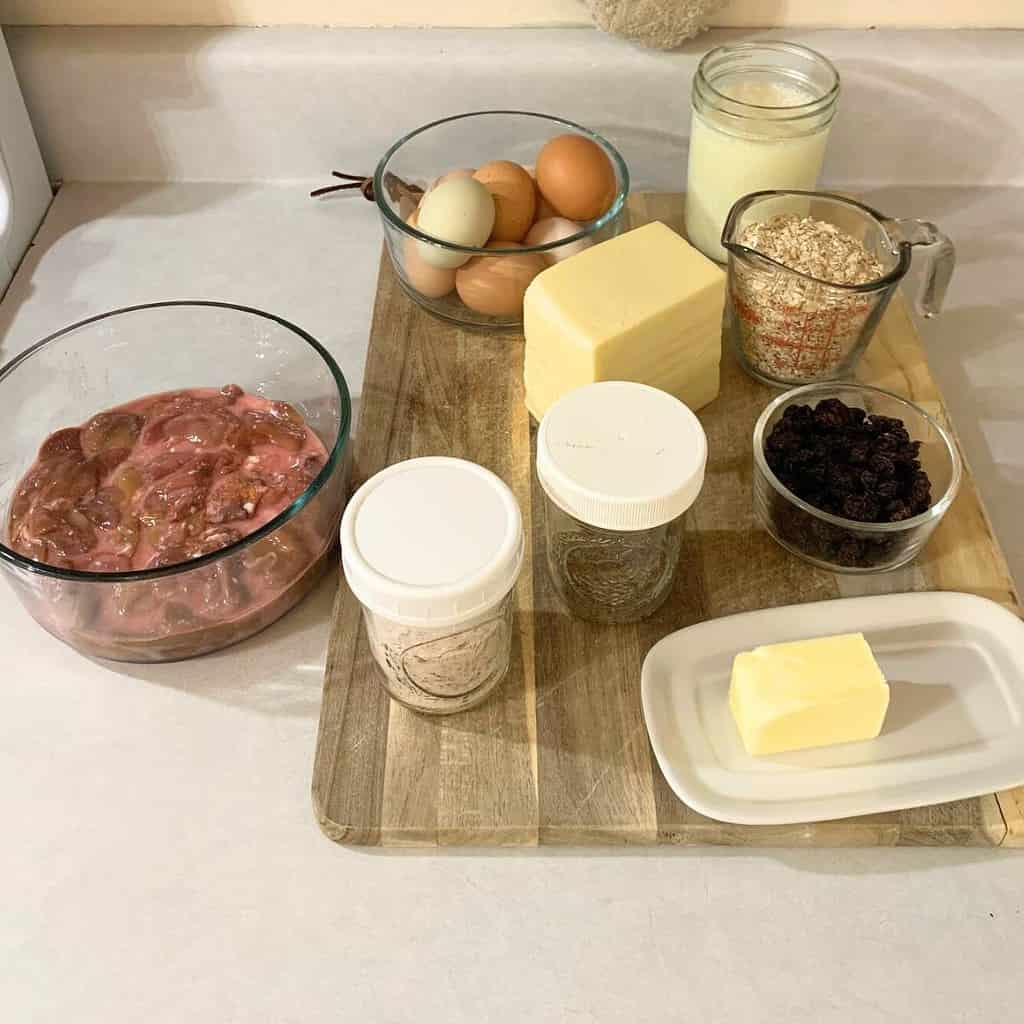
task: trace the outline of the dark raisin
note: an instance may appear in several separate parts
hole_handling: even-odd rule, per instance
[[[895,470],[895,468],[892,460],[881,454],[873,454],[868,461],[869,469],[880,479],[884,479],[892,476]]]
[[[876,494],[883,499],[890,499],[896,496],[900,489],[898,483],[893,480],[884,480],[879,483],[875,489]]]
[[[873,521],[877,514],[878,508],[877,502],[867,495],[852,495],[846,497],[842,503],[842,514],[847,518],[863,522]]]
[[[902,421],[896,418],[879,415],[875,415],[871,417],[873,425],[881,432],[888,432],[903,427]]]
[[[862,486],[867,493],[875,490],[879,482],[877,474],[869,470],[865,470],[860,473],[859,479]]]
[[[910,495],[910,502],[915,505],[929,505],[931,500],[931,490],[927,477],[923,480],[917,478],[911,488]]]
[[[817,427],[823,430],[838,430],[845,424],[845,418],[836,413],[832,409],[824,408],[825,403],[823,402],[815,409],[814,416],[814,422]]]
[[[826,467],[824,463],[816,462],[803,468],[803,476],[809,483],[820,484],[824,484],[826,477]]]
[[[810,406],[806,405],[791,405],[785,409],[782,419],[791,425],[797,427],[808,423],[812,418],[812,410]]]
[[[845,420],[848,416],[849,408],[841,399],[835,398],[828,398],[820,401],[814,408],[818,410],[833,412],[842,419]]]
[[[766,449],[776,451],[786,451],[791,450],[800,446],[800,438],[793,432],[782,429],[776,428],[769,436],[766,443]]]
[[[827,473],[827,479],[830,486],[835,492],[849,493],[854,489],[855,479],[854,472],[849,468],[845,466],[832,464]]]
[[[861,442],[851,446],[849,452],[849,460],[851,464],[858,465],[863,465],[869,461],[869,453],[870,449],[867,443]]]
[[[839,565],[848,566],[854,566],[861,564],[863,556],[863,550],[862,546],[856,538],[851,536],[846,538],[838,545],[835,555],[835,560]]]
[[[817,540],[823,543],[831,540],[834,536],[835,528],[830,524],[818,519],[812,519],[810,522],[810,534]]]

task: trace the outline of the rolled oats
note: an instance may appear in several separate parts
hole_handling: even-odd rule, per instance
[[[739,236],[739,243],[797,273],[789,273],[761,262],[733,259],[730,291],[732,328],[740,355],[756,373],[783,382],[807,382],[836,376],[853,355],[879,298],[876,294],[848,291],[834,285],[865,285],[877,280],[886,273],[883,264],[856,239],[829,222],[782,213],[767,220],[747,226]]]

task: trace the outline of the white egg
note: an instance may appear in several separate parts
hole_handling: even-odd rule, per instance
[[[471,177],[475,174],[476,168],[460,168],[449,171],[437,177],[426,190],[425,194],[429,194],[441,184],[446,181],[461,177]]]
[[[576,234],[582,230],[582,225],[566,218],[558,217],[550,217],[536,222],[525,237],[523,244],[527,246],[534,246],[548,244]],[[559,262],[590,247],[593,243],[591,238],[586,237],[540,254],[549,265]]]
[[[418,211],[418,229],[429,235],[462,246],[481,247],[485,245],[493,228],[495,216],[494,202],[489,191],[482,183],[471,177],[456,177],[440,183],[423,198]],[[451,251],[420,241],[420,255],[424,261],[436,267],[449,268],[459,267],[469,259],[470,255]]]
[[[451,293],[455,287],[456,269],[440,268],[425,263],[419,255],[419,243],[411,237],[407,237],[403,240],[401,265],[404,270],[407,281],[419,294],[432,299],[439,299]],[[406,220],[413,228],[418,226],[417,214],[414,210]]]

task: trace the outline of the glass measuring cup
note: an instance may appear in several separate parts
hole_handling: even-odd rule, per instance
[[[789,385],[849,378],[865,350],[893,294],[910,266],[912,249],[919,246],[926,256],[924,279],[916,306],[925,318],[938,314],[954,267],[954,244],[932,224],[921,220],[890,218],[859,202],[831,193],[790,190],[769,190],[748,194],[733,205],[723,230],[722,243],[728,253],[728,300],[726,304],[726,334],[742,367],[754,377],[770,384]],[[747,227],[784,213],[830,223],[859,241],[883,266],[882,277],[864,284],[848,285],[832,283],[789,268],[739,241]]]

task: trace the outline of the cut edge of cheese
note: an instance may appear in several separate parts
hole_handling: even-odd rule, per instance
[[[675,373],[652,378],[641,374],[626,374],[599,376],[598,380],[624,380],[656,387],[676,397],[695,412],[705,407],[717,398],[720,390],[720,360],[716,357],[708,360],[699,371],[685,374],[680,370]],[[527,373],[524,377],[525,389],[525,402],[529,413],[539,422],[548,409],[562,396],[572,390],[573,386],[560,390],[553,388],[545,388],[543,384],[531,384],[531,376]],[[577,386],[583,386],[594,381],[582,380]]]

